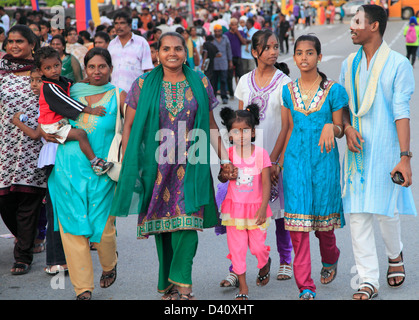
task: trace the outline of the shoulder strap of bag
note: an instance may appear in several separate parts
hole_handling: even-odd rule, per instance
[[[120,108],[120,91],[118,87],[115,88],[116,92],[117,110],[116,124],[115,127],[115,134],[120,133],[122,129],[122,122]]]

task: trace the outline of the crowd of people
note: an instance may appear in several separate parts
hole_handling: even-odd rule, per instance
[[[176,10],[133,8],[116,12],[111,22],[78,31],[68,18],[64,29],[53,29],[40,14],[14,16],[3,41],[0,59],[0,211],[4,224],[15,235],[13,275],[23,275],[30,271],[34,253],[46,250],[46,273],[68,272],[78,300],[90,300],[94,289],[91,250],[97,250],[102,270],[100,286],[107,289],[116,281],[118,257],[116,235],[116,218],[138,214],[137,236],[144,239],[154,235],[159,263],[158,289],[164,300],[193,300],[192,267],[198,244],[197,231],[214,227],[217,235],[226,234],[231,264],[226,278],[221,281],[220,287],[239,287],[235,299],[246,300],[250,297],[246,277],[246,256],[248,248],[258,261],[257,285],[264,286],[270,281],[271,249],[265,244],[268,226],[274,220],[277,249],[280,265],[276,278],[281,281],[295,278],[301,300],[315,299],[316,287],[311,276],[309,233],[313,230],[319,241],[322,266],[320,282],[327,285],[336,278],[340,251],[336,244],[335,229],[345,226],[344,212],[349,214],[354,256],[361,282],[352,299],[362,300],[377,297],[379,286],[378,262],[373,229],[373,217],[377,216],[388,255],[387,283],[392,287],[400,287],[405,280],[399,214],[417,214],[411,191],[409,101],[414,89],[413,69],[407,59],[389,48],[383,38],[387,21],[387,14],[379,5],[364,5],[351,24],[352,42],[362,48],[344,61],[339,81],[333,81],[319,70],[322,54],[320,40],[311,34],[294,39],[293,59],[301,74],[292,81],[286,63],[278,63],[278,57],[289,50],[288,35],[292,37],[293,19],[278,12],[266,18],[261,12],[201,9],[191,26]],[[121,143],[122,165],[118,180],[114,181],[106,173],[115,165],[107,160],[119,114],[124,120]],[[211,145],[219,156],[220,170],[218,177],[211,176],[209,152]],[[347,139],[344,167],[340,167],[336,138]],[[231,146],[227,148],[213,113],[219,112]],[[218,92],[225,106],[231,98],[239,101],[238,111],[226,106],[219,110]],[[212,178],[220,181],[215,191]],[[340,180],[341,169],[344,173],[343,187]]]

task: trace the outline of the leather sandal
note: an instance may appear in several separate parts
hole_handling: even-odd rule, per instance
[[[235,273],[231,272],[230,272],[222,282],[221,280],[220,287],[226,287],[224,288],[231,287],[238,287],[239,285],[238,277]],[[227,283],[229,284],[225,285],[227,281]]]
[[[81,293],[82,294],[77,295],[76,300],[91,300],[92,296],[92,292],[87,290]]]
[[[390,261],[390,259],[389,258],[388,267],[389,265],[387,272],[387,284],[392,288],[396,288],[400,287],[404,283],[406,275],[404,265],[402,251],[400,254],[400,260],[398,261]],[[392,278],[396,278],[394,277],[403,277],[403,278],[400,282],[391,284],[389,280]],[[391,267],[400,267],[402,266],[403,267],[403,271],[393,271],[391,272],[389,271]]]
[[[364,282],[360,284],[358,291],[353,294],[352,300],[371,300],[379,295],[376,289],[372,284],[367,282]],[[357,298],[354,297],[356,296],[354,295],[361,294],[367,297],[366,299],[362,299],[361,297]]]

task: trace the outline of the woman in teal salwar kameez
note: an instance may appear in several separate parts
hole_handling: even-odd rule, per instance
[[[110,210],[115,189],[115,182],[106,175],[97,176],[91,169],[90,162],[80,149],[77,141],[70,141],[58,146],[55,165],[48,182],[54,212],[55,226],[60,229],[71,280],[78,298],[90,298],[93,290],[93,269],[90,253],[89,240],[98,249],[99,259],[103,269],[101,281],[101,287],[108,287],[113,283],[116,277],[116,240],[115,217],[110,217]],[[106,159],[115,131],[117,108],[122,106],[126,93],[110,84],[109,80],[112,68],[110,55],[105,49],[95,48],[90,51],[86,57],[87,83],[78,83],[71,87],[70,94],[72,98],[92,107],[103,106],[106,110],[106,115],[101,117],[83,113],[74,121],[70,121],[72,126],[86,131],[90,143],[95,153],[102,158]],[[120,95],[121,104],[117,105],[117,95]]]

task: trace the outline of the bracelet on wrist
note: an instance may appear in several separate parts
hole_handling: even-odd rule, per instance
[[[226,160],[221,160],[220,163],[222,165],[226,164],[230,164],[232,162],[228,159],[224,159]]]
[[[333,125],[338,128],[339,132],[336,136],[339,137],[342,135],[342,129],[340,125]]]

